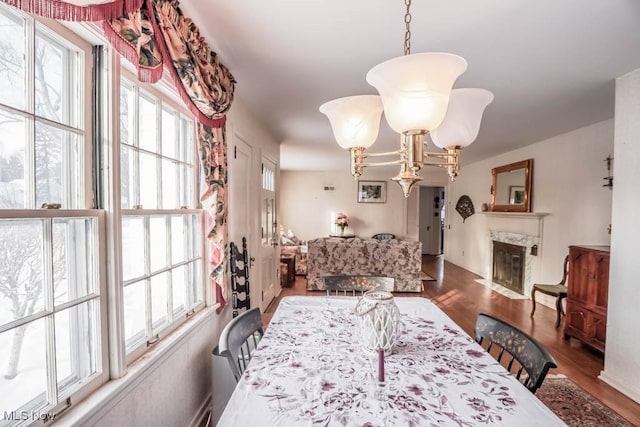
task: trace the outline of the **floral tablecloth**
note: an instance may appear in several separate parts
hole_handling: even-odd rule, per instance
[[[249,366],[231,398],[219,422],[218,426],[371,426],[394,425],[423,426],[563,426],[563,422],[517,381],[434,304],[425,298],[405,297],[394,298],[401,314],[400,336],[392,354],[385,357],[385,400],[375,400],[378,359],[377,354],[368,354],[361,349],[356,334],[355,297],[319,297],[294,296],[283,298]]]

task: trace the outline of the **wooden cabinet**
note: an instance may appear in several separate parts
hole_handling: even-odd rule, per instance
[[[291,254],[281,254],[280,263],[285,265],[284,271],[281,267],[281,286],[286,287],[292,286],[295,281],[295,255]]]
[[[564,322],[564,335],[565,339],[573,337],[598,350],[604,352],[605,348],[609,276],[609,246],[569,246],[569,272],[567,285],[568,289],[566,302],[567,306]]]

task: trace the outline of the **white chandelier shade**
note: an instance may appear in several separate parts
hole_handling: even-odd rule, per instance
[[[430,131],[430,135],[431,139],[436,146],[445,149],[452,147],[457,147],[461,148],[466,147],[472,143],[477,137],[483,114],[487,106],[493,101],[494,97],[490,91],[484,89],[474,88],[464,88],[460,89],[454,89],[451,93],[448,107],[445,118],[438,127]]]
[[[378,136],[380,123],[383,107],[380,96],[374,95],[361,95],[340,98],[327,102],[320,106],[319,110],[328,117],[336,141],[342,148],[347,149],[358,147],[363,148],[368,148],[375,142]]]
[[[386,118],[391,128],[398,133],[414,132],[419,131],[425,133],[437,127],[445,117],[452,87],[455,81],[467,68],[467,63],[465,59],[455,54],[435,52],[412,54],[394,58],[377,65],[368,72],[366,78],[367,82],[376,88],[380,94]]]

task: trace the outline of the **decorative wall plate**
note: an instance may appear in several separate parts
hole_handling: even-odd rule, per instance
[[[463,219],[463,223],[468,217],[472,216],[475,212],[474,206],[472,201],[469,196],[463,194],[458,200],[456,206],[456,211],[461,215]]]

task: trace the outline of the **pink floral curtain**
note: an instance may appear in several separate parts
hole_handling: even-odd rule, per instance
[[[205,226],[208,231],[208,239],[210,278],[215,290],[216,300],[221,303],[218,313],[222,310],[227,300],[225,283],[227,243],[228,239],[227,220],[227,204],[228,198],[227,191],[228,171],[226,154],[227,150],[226,144],[225,127],[213,128],[199,123],[198,128],[199,147],[204,176],[205,190],[200,199],[204,209],[208,212]]]
[[[169,72],[182,99],[197,119],[199,148],[205,188],[201,200],[203,206],[210,216],[207,220],[207,224],[210,259],[210,281],[215,290],[220,312],[226,303],[225,285],[227,233],[227,148],[224,129],[227,113],[233,100],[235,80],[230,72],[211,50],[193,22],[182,14],[177,0],[117,0],[103,4],[79,6],[56,0],[0,0],[27,12],[53,19],[80,21],[103,21],[103,28],[108,39],[117,51],[137,67],[139,81],[155,83],[162,77],[163,68]]]

